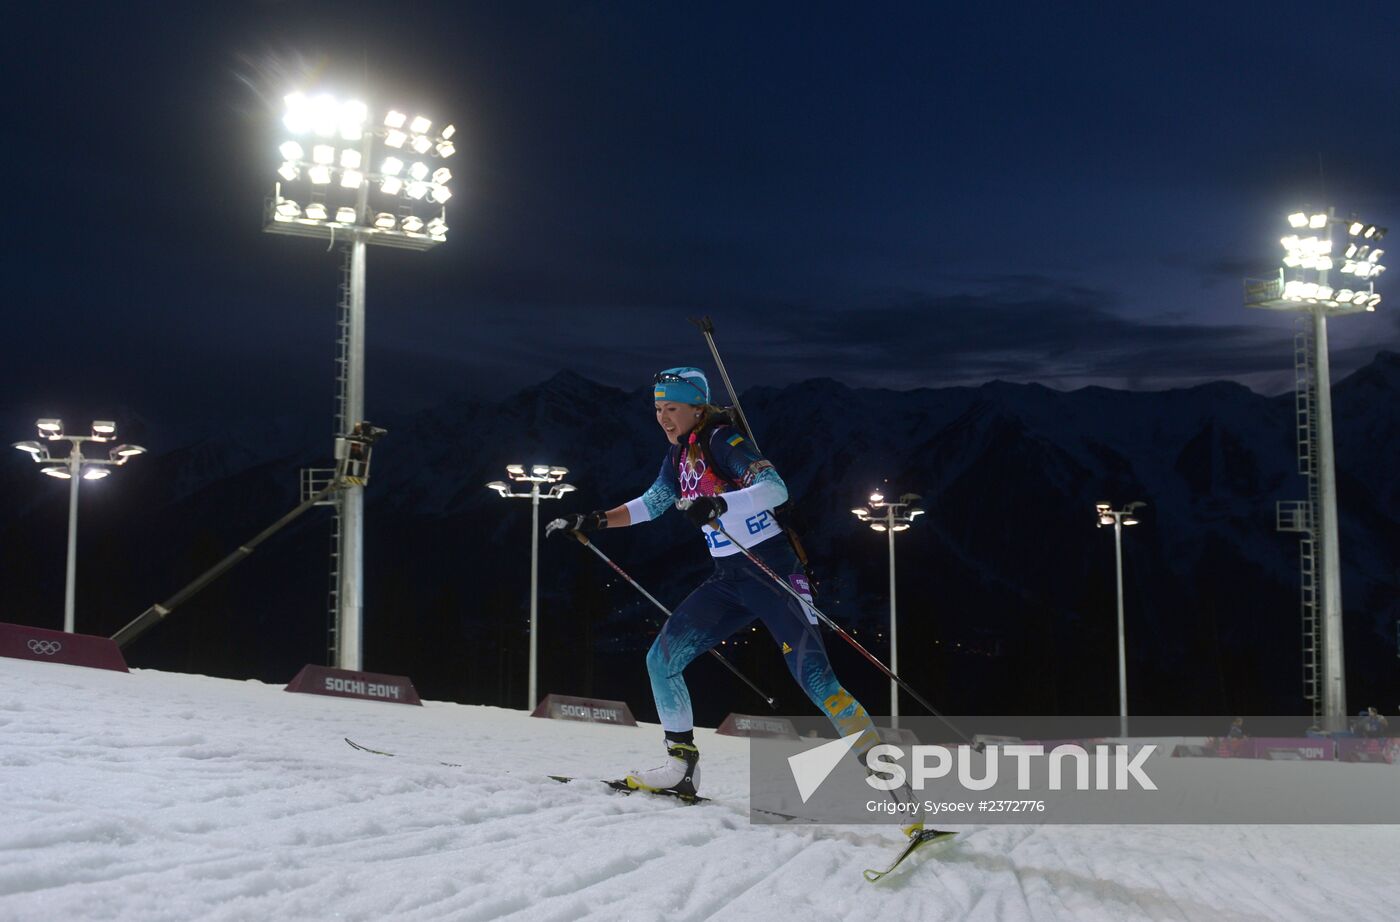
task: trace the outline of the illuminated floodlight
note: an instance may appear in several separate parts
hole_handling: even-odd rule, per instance
[[[298,161],[302,159],[304,155],[304,150],[300,144],[295,141],[288,140],[279,147],[279,151],[284,159],[290,161]]]
[[[431,190],[430,197],[436,202],[440,204],[445,203],[452,197],[452,191],[445,186],[439,185],[433,185]]]
[[[364,103],[357,101],[348,101],[343,105],[341,110],[340,131],[341,137],[346,140],[358,140],[362,137],[364,124],[368,117],[368,110]]]
[[[455,152],[455,146],[449,141],[441,141],[436,146],[436,152],[439,157],[444,158],[452,156]]]
[[[396,177],[391,176],[383,179],[380,187],[382,192],[386,194],[393,195],[398,194],[403,188],[403,181]]]
[[[386,212],[377,213],[373,226],[384,229],[393,229],[396,223],[396,219],[394,215]]]
[[[28,453],[33,456],[33,460],[38,461],[45,450],[39,442],[30,440],[14,443],[13,447]]]
[[[426,135],[418,135],[413,137],[411,144],[414,151],[420,154],[425,154],[431,149],[433,145],[431,140]]]
[[[314,133],[322,137],[331,137],[336,134],[340,123],[340,114],[339,107],[334,98],[328,94],[321,94],[314,98],[310,104],[311,111],[310,116],[311,128]]]
[[[425,180],[429,174],[429,169],[426,163],[419,161],[412,164],[408,170],[408,174],[412,179],[420,181]]]
[[[1331,300],[1333,296],[1333,289],[1329,286],[1323,285],[1319,285],[1316,293],[1316,297],[1321,300]]]
[[[42,418],[36,421],[36,426],[41,436],[51,439],[57,439],[61,437],[63,432],[62,420],[55,418]]]
[[[402,219],[401,228],[404,232],[416,233],[422,230],[424,223],[421,218],[414,215],[408,215]]]
[[[360,151],[350,148],[342,150],[340,160],[340,165],[345,168],[357,170],[360,168],[362,159]]]
[[[453,137],[455,133],[455,125],[449,124],[442,129],[441,138],[445,141]]]
[[[412,121],[409,126],[410,131],[417,134],[424,134],[429,131],[432,122],[423,116],[417,116]]]
[[[1376,307],[1381,301],[1381,295],[1377,294],[1372,294],[1366,303],[1367,310],[1374,311]]]
[[[387,157],[383,163],[381,171],[385,176],[397,176],[402,171],[404,166],[403,161],[395,157]]]
[[[82,475],[83,479],[88,480],[98,480],[109,476],[110,472],[106,468],[98,467],[93,467],[84,471]]]
[[[107,420],[95,420],[92,424],[92,438],[97,439],[104,440],[109,438],[115,434],[116,430],[116,425],[115,421]]]
[[[312,167],[308,170],[308,177],[313,184],[328,184],[331,180],[331,170],[329,166],[323,164],[319,164]]]
[[[427,194],[429,187],[427,183],[414,181],[408,184],[404,193],[409,197],[416,200],[420,200]]]
[[[123,464],[125,459],[146,453],[146,449],[142,446],[131,444],[123,444],[115,447],[111,451],[111,456],[115,458],[121,458]]]
[[[279,168],[278,173],[283,179],[289,182],[296,180],[300,173],[298,166],[290,160],[282,164]]]
[[[432,181],[440,185],[444,185],[451,181],[452,175],[450,170],[444,166],[432,172]]]
[[[312,152],[312,159],[314,163],[319,164],[330,165],[335,162],[335,148],[331,145],[314,145]]]
[[[507,474],[519,475],[524,476],[524,467],[522,464],[514,463],[506,465]]]
[[[406,116],[402,113],[394,110],[390,110],[385,117],[384,123],[386,127],[394,129],[402,128],[406,120]]]
[[[1357,291],[1353,296],[1352,301],[1354,304],[1361,305],[1366,303],[1372,295],[1369,291]]]
[[[300,214],[300,208],[297,202],[285,199],[277,203],[276,209],[276,213],[285,218],[297,218]]]
[[[286,109],[283,120],[284,126],[294,134],[306,134],[311,127],[309,102],[304,94],[300,92],[295,92],[284,97],[284,102]]]
[[[1362,234],[1366,239],[1370,239],[1375,236],[1377,229],[1375,225],[1368,225],[1363,230]]]
[[[71,475],[65,467],[55,466],[49,466],[41,469],[43,474],[60,479],[71,479]]]
[[[1368,260],[1373,263],[1377,263],[1382,255],[1384,251],[1380,249],[1373,249],[1368,255]]]
[[[436,238],[443,238],[449,229],[445,221],[440,215],[430,220],[426,226],[427,233]]]
[[[1324,213],[1317,213],[1310,216],[1308,226],[1312,229],[1320,229],[1326,227],[1328,215]]]
[[[307,205],[305,209],[305,216],[309,219],[323,221],[328,218],[328,213],[325,204],[321,202],[314,202]]]
[[[1348,230],[1349,236],[1356,236],[1362,233],[1364,226],[1361,222],[1353,220],[1349,225]]]
[[[394,129],[390,129],[385,136],[385,144],[394,148],[402,148],[408,137],[404,132]]]
[[[347,169],[342,172],[341,186],[350,189],[357,189],[363,181],[363,174],[356,170]]]
[[[1335,295],[1336,301],[1343,303],[1349,303],[1354,296],[1354,292],[1349,288],[1343,288],[1336,291]]]
[[[1295,228],[1301,228],[1307,226],[1308,222],[1308,216],[1302,212],[1296,212],[1288,216],[1288,220],[1290,225]]]
[[[337,209],[336,218],[336,222],[351,224],[355,223],[357,217],[356,210],[350,206],[342,206]]]

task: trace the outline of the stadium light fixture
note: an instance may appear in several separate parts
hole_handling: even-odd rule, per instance
[[[890,622],[890,672],[898,674],[895,534],[908,529],[918,515],[923,514],[924,510],[914,505],[921,497],[913,493],[901,495],[897,501],[887,503],[881,490],[870,493],[868,506],[853,507],[851,511],[858,520],[869,525],[873,531],[884,533],[888,535]],[[898,728],[898,684],[891,679],[890,688],[890,710],[892,727]]]
[[[1332,316],[1373,311],[1382,301],[1375,282],[1384,271],[1383,251],[1375,248],[1387,230],[1354,216],[1341,220],[1332,208],[1308,214],[1309,237],[1300,238],[1295,234],[1282,239],[1284,254],[1277,278],[1245,280],[1245,307],[1297,312],[1303,322],[1295,350],[1298,393],[1300,470],[1309,480],[1306,515],[1279,520],[1281,529],[1304,532],[1305,553],[1317,555],[1317,585],[1304,587],[1304,694],[1311,700],[1315,717],[1324,719],[1331,728],[1339,728],[1347,715],[1335,466],[1326,321]],[[1333,241],[1345,232],[1338,261],[1332,259]],[[1328,273],[1336,269],[1342,276],[1334,286]],[[1288,216],[1289,226],[1297,228],[1298,211]]]
[[[411,122],[401,109],[377,109],[363,100],[299,91],[286,94],[281,127],[286,131],[271,144],[280,156],[271,195],[265,203],[264,230],[284,235],[316,238],[344,244],[346,264],[342,325],[344,331],[337,373],[339,390],[337,431],[347,433],[364,415],[364,283],[367,246],[371,244],[424,251],[446,241],[445,196],[428,196],[428,185],[410,189],[401,176],[404,161],[393,154],[410,142],[429,161],[442,160],[453,132],[450,125],[434,135],[431,117],[419,114]],[[354,485],[337,493],[333,504],[341,523],[332,557],[336,575],[334,664],[342,668],[359,671],[362,661],[363,531],[363,486]],[[417,232],[432,221],[437,233]],[[440,164],[424,165],[428,175]]]
[[[109,449],[107,458],[88,457],[83,454],[83,444],[88,442],[107,443],[116,439],[117,424],[111,420],[93,420],[89,435],[64,435],[62,420],[55,418],[41,418],[35,422],[42,441],[28,440],[14,443],[14,447],[30,455],[32,461],[41,465],[41,473],[57,479],[70,481],[67,559],[65,585],[64,632],[73,633],[75,629],[75,606],[77,531],[79,486],[82,480],[100,480],[110,475],[110,468],[123,465],[133,457],[146,451],[138,445],[122,444]],[[60,441],[69,442],[67,455],[56,456],[51,453],[50,444]]]
[[[1139,520],[1134,514],[1137,509],[1146,506],[1145,502],[1135,501],[1118,510],[1112,509],[1110,503],[1102,502],[1096,504],[1097,527],[1113,526],[1114,530],[1117,598],[1118,667],[1120,710],[1120,736],[1127,738],[1127,684],[1121,541],[1122,527],[1139,524]]]
[[[568,468],[546,464],[533,464],[527,473],[524,465],[513,463],[506,466],[509,481],[530,485],[528,490],[514,491],[503,481],[492,481],[485,486],[507,499],[530,499],[532,506],[529,653],[527,709],[533,711],[537,703],[538,642],[538,588],[539,504],[542,499],[559,499],[576,488],[561,481],[568,473]],[[541,492],[541,486],[549,486],[547,491]]]

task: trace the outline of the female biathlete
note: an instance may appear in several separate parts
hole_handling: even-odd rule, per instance
[[[682,672],[688,664],[758,617],[778,645],[794,679],[835,725],[842,738],[862,732],[852,749],[861,757],[879,741],[867,711],[836,681],[813,615],[766,575],[715,527],[715,523],[777,573],[786,574],[793,587],[810,600],[806,579],[772,511],[788,499],[788,489],[771,463],[761,457],[723,411],[711,404],[708,380],[698,368],[678,366],[655,376],[655,416],[671,445],[656,480],[642,496],[615,508],[559,518],[547,524],[546,535],[631,526],[656,519],[675,505],[700,529],[716,565],[713,574],[687,597],[664,624],[647,655],[647,667],[665,740],[666,762],[654,769],[628,772],[625,782],[634,789],[694,797],[699,785],[699,751],[694,742],[692,705]]]

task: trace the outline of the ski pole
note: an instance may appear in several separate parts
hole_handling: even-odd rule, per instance
[[[979,752],[984,750],[983,744],[975,743],[941,713],[834,621],[794,589],[789,582],[781,577],[747,548],[741,545],[716,519],[709,522],[720,534],[732,543],[752,562],[776,583],[796,599],[805,608],[813,613],[823,622],[851,645],[890,679],[896,683],[965,742]]]
[[[635,581],[618,565],[595,545],[582,532],[572,532],[580,543],[589,548],[625,580],[666,615],[668,619],[673,613]],[[772,708],[776,710],[777,706],[773,697],[766,694],[745,676],[718,651],[711,648],[708,652],[717,659],[732,673],[756,693]]]

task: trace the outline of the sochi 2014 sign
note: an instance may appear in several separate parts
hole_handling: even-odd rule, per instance
[[[636,722],[627,704],[621,701],[582,698],[553,694],[547,694],[530,716],[537,717],[594,722],[627,726],[636,726]]]
[[[353,671],[307,664],[286,687],[286,691],[417,705],[421,705],[421,701],[410,679],[406,677]]]
[[[790,739],[797,739],[798,735],[791,722],[787,718],[730,713],[715,731],[720,735]]]

